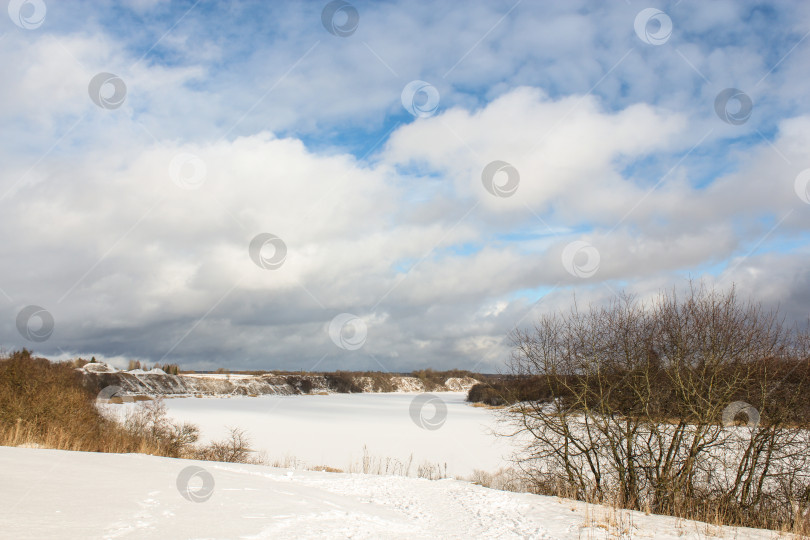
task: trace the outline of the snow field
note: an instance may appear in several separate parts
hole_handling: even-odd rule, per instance
[[[615,510],[557,498],[496,491],[456,480],[432,481],[412,478],[292,471],[261,466],[192,461],[132,454],[106,454],[37,449],[0,447],[0,469],[3,475],[0,496],[0,533],[4,538],[26,539],[203,538],[373,538],[377,539],[496,538],[613,538],[622,537],[676,539],[717,538],[773,538],[773,532],[714,526],[670,518]],[[201,467],[211,479],[211,495],[202,503],[183,497],[176,480],[188,466]],[[192,481],[185,488],[192,493],[201,487]]]
[[[245,429],[252,440],[252,448],[266,456],[271,463],[298,463],[304,468],[327,466],[346,471],[369,472],[363,465],[364,458],[374,460],[374,473],[378,464],[400,469],[411,463],[411,473],[415,476],[418,465],[429,464],[445,468],[448,476],[467,477],[476,469],[492,472],[508,466],[513,449],[512,441],[492,434],[497,427],[494,411],[468,405],[465,392],[441,392],[433,395],[445,405],[446,415],[437,416],[436,406],[428,402],[419,412],[420,425],[411,416],[411,405],[419,393],[347,394],[240,397],[222,399],[176,398],[165,401],[170,416],[176,420],[195,423],[201,428],[201,442],[225,438],[228,426]]]

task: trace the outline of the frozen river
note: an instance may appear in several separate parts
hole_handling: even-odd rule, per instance
[[[265,454],[272,461],[292,457],[311,466],[325,465],[347,471],[362,470],[365,446],[373,468],[389,457],[388,467],[403,466],[411,461],[411,476],[424,462],[445,465],[450,476],[467,476],[475,469],[492,472],[506,465],[510,454],[509,441],[492,433],[496,426],[495,412],[484,408],[473,407],[465,402],[466,393],[460,392],[439,392],[434,394],[442,403],[427,403],[420,407],[411,404],[419,394],[397,393],[376,394],[372,393],[344,394],[213,398],[178,398],[165,400],[170,415],[175,419],[195,423],[201,428],[202,442],[225,437],[228,427],[238,427],[246,430],[252,442],[252,448]]]

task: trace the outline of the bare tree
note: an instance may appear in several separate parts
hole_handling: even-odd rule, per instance
[[[776,311],[766,311],[758,304],[740,301],[734,290],[723,294],[693,284],[686,296],[666,292],[646,304],[626,295],[605,306],[550,315],[541,318],[531,330],[516,330],[512,336],[514,347],[510,368],[512,375],[532,378],[551,399],[539,401],[521,401],[506,410],[506,419],[527,442],[518,460],[521,469],[531,478],[537,491],[614,504],[627,508],[694,517],[723,514],[728,521],[750,523],[755,515],[759,526],[796,522],[796,507],[807,508],[810,497],[809,463],[810,455],[810,374],[807,333],[785,325]],[[735,419],[745,425],[732,426]]]

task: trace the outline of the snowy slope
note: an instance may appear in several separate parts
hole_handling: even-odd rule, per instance
[[[264,375],[192,373],[177,375],[170,375],[158,368],[147,371],[136,369],[128,371],[120,371],[104,363],[91,363],[77,369],[88,382],[99,388],[112,386],[117,387],[117,396],[193,396],[197,395],[212,396],[247,395],[291,395],[303,393],[327,393],[335,391],[330,388],[326,376],[309,374],[289,376],[273,374]],[[425,383],[414,376],[389,376],[394,392],[426,392]],[[467,391],[479,381],[472,378],[449,378],[442,387],[434,388],[430,391]],[[366,392],[375,392],[371,377],[355,377],[355,382]],[[307,381],[311,388],[303,392],[295,382]]]
[[[748,529],[719,528],[672,518],[631,513],[617,516],[611,510],[554,498],[495,491],[454,480],[430,481],[421,479],[291,471],[255,466],[190,461],[139,455],[100,454],[37,449],[0,447],[0,535],[4,538],[157,538],[411,538],[613,538],[620,536],[638,538],[769,538],[773,533]],[[185,496],[202,498],[205,479],[213,483],[209,499],[198,503],[183,497],[177,485],[179,475],[189,466],[198,466],[207,471],[191,480]]]

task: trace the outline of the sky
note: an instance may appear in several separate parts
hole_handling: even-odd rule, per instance
[[[11,0],[0,14],[0,244],[0,348],[29,350],[54,359],[95,356],[122,368],[129,359],[192,368],[401,371],[425,368],[502,372],[511,353],[510,332],[560,310],[609,302],[624,290],[644,301],[664,290],[682,289],[692,279],[778,308],[789,322],[806,323],[810,312],[810,72],[810,5],[806,2],[678,2],[392,1],[282,2]]]

